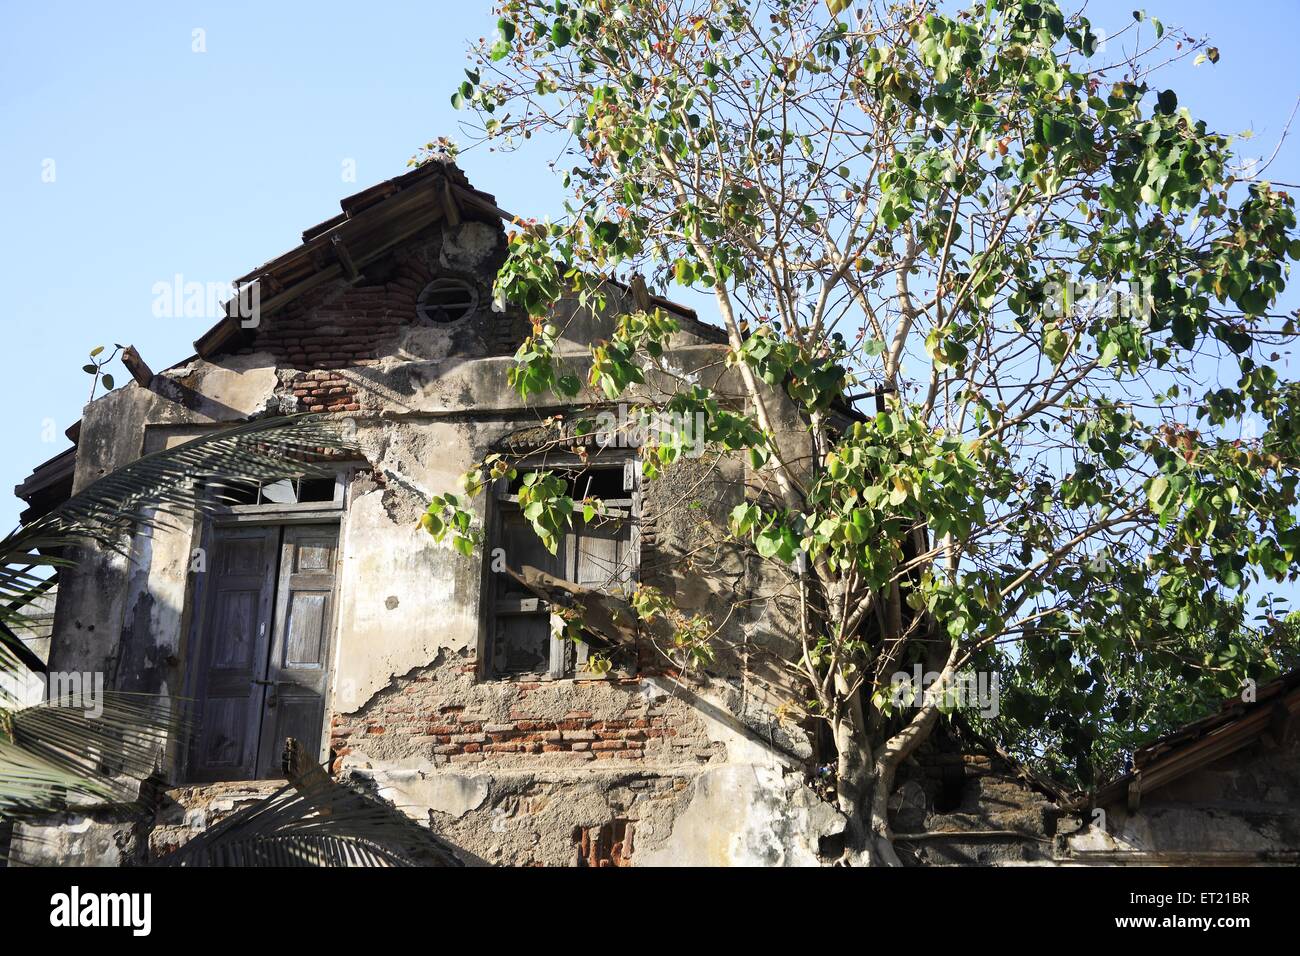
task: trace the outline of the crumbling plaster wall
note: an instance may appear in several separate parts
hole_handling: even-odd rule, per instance
[[[710,687],[665,678],[556,680],[535,682],[480,680],[477,673],[481,561],[431,544],[413,525],[429,492],[454,487],[455,478],[520,424],[519,410],[489,422],[386,421],[379,436],[360,423],[357,434],[387,486],[354,497],[347,516],[332,741],[336,771],[351,777],[443,835],[472,862],[572,864],[583,837],[614,821],[631,824],[636,837],[626,855],[631,862],[794,863],[815,860],[819,838],[839,820],[833,809],[815,813],[803,798],[801,758],[811,752],[806,734],[775,721],[740,654],[724,654]],[[678,569],[659,576],[686,610],[701,610],[725,626],[724,641],[743,652],[749,626],[767,613],[761,604],[735,613],[738,597],[749,593],[749,569],[724,552],[707,558],[715,574]],[[733,500],[705,490],[702,511],[661,509],[655,556],[700,550],[705,523],[723,519]],[[685,486],[671,480],[647,495],[653,513],[655,493],[676,499],[690,487],[729,487],[739,496],[734,463],[690,463],[682,472],[706,472]],[[731,807],[719,826],[738,826],[748,837],[730,842],[719,829],[709,850],[693,846],[722,798]],[[458,366],[472,395],[484,386],[467,374],[479,366],[494,375],[496,360]],[[743,767],[743,773],[718,775],[719,766]],[[672,825],[678,814],[691,814],[680,832]]]

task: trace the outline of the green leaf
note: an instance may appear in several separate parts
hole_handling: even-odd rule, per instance
[[[1067,335],[1059,329],[1050,329],[1044,336],[1043,341],[1044,351],[1053,362],[1059,364],[1064,358],[1067,353],[1069,342]]]
[[[1153,510],[1160,510],[1167,495],[1170,487],[1168,479],[1163,476],[1158,476],[1152,479],[1148,487],[1148,499]]]
[[[749,504],[742,504],[737,506],[731,511],[729,523],[734,534],[741,536],[745,535],[752,527],[758,518],[760,513],[756,506]]]

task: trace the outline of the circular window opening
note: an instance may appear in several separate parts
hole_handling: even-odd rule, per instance
[[[418,315],[425,322],[441,324],[450,323],[471,315],[476,310],[478,303],[478,291],[470,284],[460,279],[448,278],[439,278],[427,285],[420,295],[418,301]]]

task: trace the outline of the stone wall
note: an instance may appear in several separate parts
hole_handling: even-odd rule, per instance
[[[982,751],[979,746],[963,745],[947,727],[940,726],[899,771],[890,804],[891,822],[900,859],[909,865],[1010,865],[1051,863],[1055,856],[1054,845],[1060,810],[1051,798],[1038,790],[1016,769],[999,757]]]

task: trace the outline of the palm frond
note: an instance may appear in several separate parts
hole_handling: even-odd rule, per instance
[[[204,831],[161,860],[157,865],[190,867],[203,866],[462,866],[450,849],[430,831],[390,805],[331,778],[323,767],[305,755],[298,741],[286,739],[284,763],[289,783],[261,800]]]
[[[332,475],[339,457],[356,451],[337,416],[310,414],[267,419],[239,425],[142,457],[96,481],[52,511],[0,540],[0,623],[16,626],[24,609],[44,591],[50,570],[69,565],[75,548],[89,540],[106,549],[126,554],[130,534],[140,529],[174,529],[186,521],[221,508],[230,495],[224,490],[240,484]]]
[[[262,420],[235,426],[141,458],[97,480],[72,498],[18,532],[19,540],[44,536],[56,538],[85,537],[107,547],[119,547],[122,536],[139,527],[172,527],[168,519],[186,519],[221,506],[221,493],[213,493],[213,486],[332,475],[338,454],[355,450],[355,445],[345,437],[342,423],[335,417],[317,414]],[[9,553],[2,543],[0,552]]]
[[[181,867],[238,866],[459,866],[459,862],[430,831],[394,810],[333,781],[313,794],[302,794],[290,784],[199,835],[160,861],[158,865]]]
[[[199,844],[189,853],[163,865],[186,867],[268,867],[279,868],[302,867],[318,868],[333,867],[369,868],[408,867],[420,865],[400,853],[365,838],[321,833],[289,833],[232,838]]]
[[[8,741],[0,735],[0,819],[20,818],[38,810],[47,811],[57,809],[57,801],[51,800],[51,795],[57,793],[69,793],[83,783],[80,777]]]
[[[30,614],[32,606],[47,596],[56,583],[54,575],[32,581],[24,581],[11,592],[6,592],[4,585],[6,568],[0,567],[0,595],[17,594],[5,604],[0,604],[0,683],[8,676],[44,670],[44,664],[32,652],[23,641],[21,632],[32,632],[38,620]],[[0,708],[9,706],[0,696]]]
[[[126,805],[136,801],[140,783],[157,769],[168,742],[186,738],[187,725],[176,704],[158,696],[107,691],[94,697],[94,711],[87,711],[88,698],[70,696],[0,714],[0,817],[17,818],[66,808],[85,801]]]

